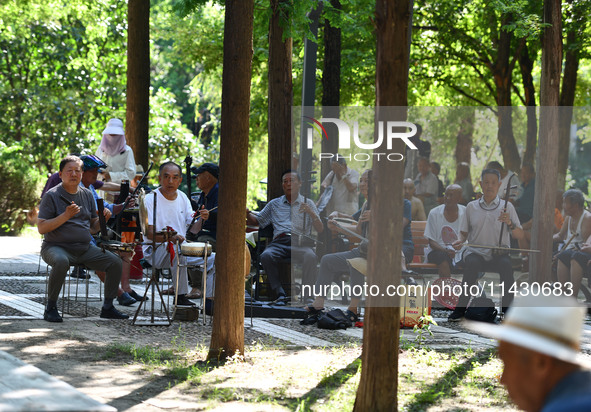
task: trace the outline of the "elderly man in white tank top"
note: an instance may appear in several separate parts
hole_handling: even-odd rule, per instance
[[[591,213],[584,209],[584,195],[579,189],[568,189],[563,196],[563,208],[567,216],[561,229],[553,238],[554,242],[566,241],[566,245],[558,255],[558,260],[557,271],[558,281],[563,284],[563,290],[568,294],[577,297],[583,273],[587,266],[587,261],[576,258],[577,253],[582,245],[586,242],[591,235]]]

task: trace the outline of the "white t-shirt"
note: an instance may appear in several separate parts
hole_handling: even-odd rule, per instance
[[[180,235],[185,236],[187,227],[192,220],[193,211],[189,200],[185,194],[177,189],[177,198],[171,201],[165,198],[158,188],[146,196],[144,201],[147,211],[149,226],[154,224],[153,215],[154,193],[157,193],[156,227],[156,231],[164,230],[168,226],[172,227]]]
[[[358,186],[359,178],[359,173],[355,170],[348,168],[346,174],[340,179],[336,178],[334,171],[331,171],[324,180],[322,184],[326,186],[331,185],[333,186],[333,190],[331,198],[328,203],[325,210],[327,215],[335,211],[351,215],[355,213],[359,208],[358,189],[352,192],[348,190],[345,181],[345,179]]]
[[[466,208],[464,205],[458,205],[458,217],[453,223],[446,220],[444,213],[445,205],[441,205],[432,209],[427,219],[427,223],[425,228],[424,235],[426,238],[434,241],[444,248],[447,246],[442,238],[442,228],[445,226],[450,226],[459,238],[460,232],[460,222],[462,221]],[[460,261],[462,255],[461,251],[457,251],[455,255],[454,262]],[[425,257],[432,250],[430,246],[425,247]]]

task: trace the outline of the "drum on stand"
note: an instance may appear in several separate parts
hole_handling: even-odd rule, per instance
[[[181,244],[181,254],[185,256],[198,257],[204,257],[205,255],[210,256],[213,251],[212,245],[208,243],[198,242],[185,242]]]

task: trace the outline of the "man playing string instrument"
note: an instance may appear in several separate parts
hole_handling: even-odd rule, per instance
[[[460,238],[452,245],[458,251],[468,239],[468,244],[464,253],[463,291],[468,291],[472,285],[476,284],[479,272],[488,271],[499,273],[501,282],[504,286],[505,293],[502,297],[502,309],[504,313],[513,300],[513,295],[509,291],[514,282],[512,264],[508,251],[510,244],[510,236],[520,240],[524,235],[515,209],[506,196],[502,201],[497,195],[501,182],[500,173],[494,169],[483,169],[480,183],[483,194],[481,198],[468,203],[465,213],[460,223]],[[471,296],[466,293],[462,293],[454,312],[449,316],[448,321],[458,321],[462,319]]]

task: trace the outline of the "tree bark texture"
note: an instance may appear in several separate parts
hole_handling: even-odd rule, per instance
[[[571,124],[573,116],[573,109],[579,64],[580,46],[579,41],[574,23],[571,23],[566,38],[564,68],[560,98],[559,142],[558,147],[559,152],[558,157],[558,176],[557,189],[564,189],[568,167],[570,140]],[[581,16],[577,15],[577,7],[568,9],[574,14],[568,17],[575,21],[580,20]],[[566,1],[571,4],[573,0]],[[579,25],[578,30],[583,30]]]
[[[281,3],[289,3],[285,0],[270,0],[271,12],[269,38],[268,104],[269,102],[268,123],[269,143],[267,196],[269,200],[283,195],[281,180],[281,172],[291,168],[292,146],[292,113],[291,113],[293,98],[292,73],[292,38],[283,39],[284,30],[281,26],[281,19],[285,19],[285,9],[281,9]]]
[[[470,164],[471,162],[471,151],[472,147],[475,118],[475,107],[464,107],[465,114],[461,120],[460,128],[457,135],[457,139],[455,151],[455,156],[456,164],[463,162]]]
[[[535,187],[535,196],[532,235],[532,249],[540,250],[540,253],[530,254],[530,281],[545,282],[552,282],[552,239],[554,227],[554,209],[556,192],[558,151],[558,119],[559,92],[562,57],[562,49],[561,32],[562,28],[561,5],[561,0],[544,0],[544,22],[549,23],[550,27],[544,27],[542,35],[542,56],[540,129]]]
[[[341,29],[337,27],[333,27],[328,19],[329,18],[325,18],[324,31],[324,65],[322,79],[322,96],[323,118],[338,118],[340,112],[339,108],[340,104],[340,89],[341,81],[340,77],[341,67]],[[333,123],[329,122],[323,124],[328,135],[328,139],[322,139],[322,153],[336,153],[338,150],[338,129]],[[322,182],[331,170],[330,159],[323,159],[321,163],[321,174],[320,179]],[[335,9],[342,10],[342,6],[339,0],[331,0],[331,4]]]
[[[523,164],[534,164],[535,160],[537,141],[537,120],[535,94],[535,88],[532,74],[534,63],[529,54],[529,50],[523,38],[524,43],[519,58],[519,63],[524,90],[527,120],[526,143],[526,148],[523,157]]]
[[[397,410],[399,323],[400,315],[399,300],[397,296],[385,302],[383,297],[369,295],[366,307],[364,327],[364,342],[362,356],[362,370],[353,411],[388,411]],[[368,259],[368,281],[379,286],[382,291],[390,284],[400,284],[403,204],[402,193],[402,179],[393,177],[403,175],[403,162],[375,161],[370,184],[371,214]],[[412,2],[408,0],[376,0],[377,65],[376,70],[376,121],[382,120],[382,109],[387,106],[397,106],[397,113],[387,119],[406,120],[410,29]],[[404,153],[404,142],[398,141],[393,144],[391,152]],[[388,151],[384,145],[375,151]]]
[[[227,0],[225,15],[222,92],[220,159],[218,239],[217,244],[219,255],[226,258],[216,260],[215,304],[212,335],[208,358],[222,360],[237,353],[244,354],[244,240],[248,159],[250,89],[253,48],[253,0]]]
[[[127,56],[127,96],[126,119],[126,141],[133,150],[136,164],[141,164],[146,171],[149,161],[148,143],[149,137],[149,112],[150,78],[149,22],[150,10],[150,2],[143,0],[128,0],[128,33]]]
[[[498,106],[498,139],[504,163],[504,167],[515,171],[520,169],[521,162],[517,146],[514,138],[512,116],[511,88],[512,80],[511,50],[511,44],[513,36],[512,32],[501,29],[499,35],[499,40],[497,46],[497,58],[493,66],[493,76],[496,89],[496,102]],[[501,23],[502,26],[509,23],[511,20],[510,16],[504,16]]]

